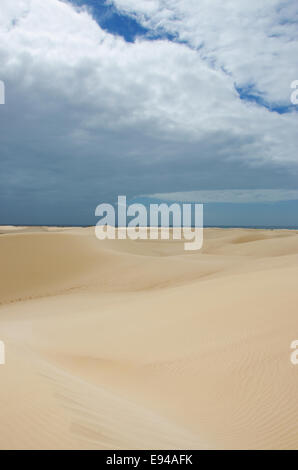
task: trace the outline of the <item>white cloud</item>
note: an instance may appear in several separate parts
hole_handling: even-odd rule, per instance
[[[144,1],[134,0],[111,0],[118,7],[124,11],[136,16],[143,25],[153,30],[163,29],[168,32],[177,35],[180,40],[184,41],[191,47],[200,48],[199,53],[201,58],[207,61],[219,70],[223,68],[239,86],[245,86],[249,84],[255,84],[256,89],[270,102],[281,103],[289,103],[289,84],[298,77],[297,49],[298,39],[298,3],[294,0],[233,0],[169,0]],[[150,12],[147,5],[151,5]]]
[[[7,79],[11,77],[18,78],[20,85],[27,88],[28,92],[36,86],[46,94],[51,93],[75,103],[90,107],[89,117],[80,123],[80,129],[76,129],[74,135],[80,135],[100,127],[133,126],[137,123],[143,123],[144,132],[157,133],[164,137],[173,139],[180,138],[200,141],[211,133],[224,132],[245,138],[255,139],[245,157],[250,160],[294,161],[296,157],[292,150],[293,133],[296,133],[297,115],[280,116],[254,105],[241,102],[234,88],[234,80],[219,69],[214,69],[195,51],[184,45],[163,41],[140,41],[132,45],[103,31],[86,11],[78,11],[71,6],[57,0],[16,0],[12,8],[10,0],[4,0],[4,13],[2,20],[0,55],[2,59],[2,72]],[[192,22],[201,16],[194,3],[188,1],[184,21],[177,22],[189,30],[189,18],[186,13],[192,11]],[[152,12],[163,16],[165,7],[156,10],[158,2],[137,3],[148,16]],[[209,9],[203,1],[200,8],[209,12],[208,20],[219,14],[217,8]],[[239,149],[239,154],[232,153],[230,158],[243,158],[243,150]],[[234,2],[234,15],[239,12],[238,2]],[[173,6],[180,7],[182,2],[172,2]],[[246,58],[249,68],[253,68],[250,59]],[[130,0],[127,4],[131,9],[135,4]],[[154,27],[154,16],[148,20]],[[121,0],[121,6],[126,5],[126,0]],[[248,53],[245,47],[241,54]],[[165,20],[165,28],[170,20]],[[235,45],[231,37],[231,47]]]
[[[283,190],[275,189],[276,190],[267,189],[249,190],[226,190],[198,191],[169,193],[160,193],[141,196],[151,199],[155,199],[179,202],[218,203],[262,203],[286,201],[298,200],[298,190]]]

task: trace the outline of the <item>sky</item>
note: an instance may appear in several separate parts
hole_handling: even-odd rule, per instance
[[[211,225],[239,225],[298,226],[298,106],[291,102],[291,83],[298,78],[298,4],[295,0],[111,0],[0,0],[0,79],[5,85],[5,104],[0,104],[0,224],[41,225],[91,225],[97,222],[94,213],[97,204],[116,201],[119,195],[126,195],[128,200],[154,200],[203,202],[205,206],[205,223]]]

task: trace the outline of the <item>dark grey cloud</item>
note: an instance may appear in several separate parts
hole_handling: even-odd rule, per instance
[[[114,202],[119,194],[126,194],[128,198],[144,194],[220,189],[258,188],[262,189],[297,189],[297,112],[279,115],[252,103],[243,102],[235,90],[233,80],[224,73],[210,68],[197,52],[186,45],[165,41],[141,41],[130,44],[103,31],[87,13],[74,10],[70,5],[54,0],[14,1],[3,0],[0,38],[1,79],[6,83],[6,104],[0,107],[0,133],[1,145],[0,168],[0,222],[27,224],[91,224],[95,222],[94,209],[100,202]]]

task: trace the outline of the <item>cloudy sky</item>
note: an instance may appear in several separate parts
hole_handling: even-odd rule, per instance
[[[273,225],[298,225],[298,106],[291,103],[291,83],[298,78],[298,0],[91,0],[0,0],[0,78],[5,84],[5,105],[0,105],[0,224],[95,224],[94,207],[103,202],[114,202],[120,193],[133,200],[139,197],[186,201],[195,200],[207,203],[207,220],[210,224]]]

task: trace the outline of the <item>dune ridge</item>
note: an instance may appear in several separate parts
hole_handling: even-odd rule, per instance
[[[197,252],[184,252],[182,241],[96,240],[94,228],[2,227],[0,233],[1,282],[0,287],[0,340],[5,342],[7,361],[0,369],[0,449],[24,448],[175,449],[298,449],[298,367],[290,363],[290,344],[298,335],[297,299],[298,257],[298,230],[204,229],[204,248]]]

